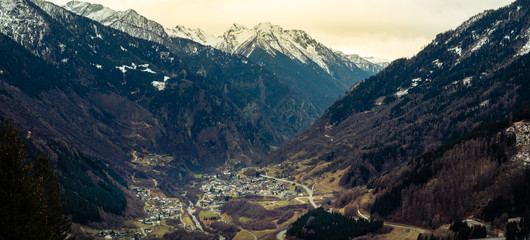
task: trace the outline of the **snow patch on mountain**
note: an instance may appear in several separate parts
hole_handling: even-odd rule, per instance
[[[462,48],[460,46],[456,46],[452,48],[447,49],[450,51],[458,55],[459,56],[463,55],[462,54]]]
[[[398,91],[394,93],[394,97],[395,96],[399,98],[408,94],[410,89],[411,89],[418,86],[423,80],[422,78],[415,78],[411,80],[411,85],[410,87],[405,89],[400,87],[396,90]],[[431,80],[426,79],[425,81],[427,82]]]
[[[331,75],[331,72],[327,62],[325,50],[331,51],[310,37],[305,32],[298,30],[285,30],[279,26],[267,22],[261,23],[250,29],[238,24],[235,24],[221,36],[222,40],[216,47],[226,52],[249,56],[254,52],[256,48],[261,48],[269,54],[274,56],[278,53],[282,53],[292,59],[297,60],[305,64],[311,61]]]
[[[479,50],[481,47],[489,42],[489,38],[486,36],[485,36],[482,38],[472,47],[471,52],[473,52]]]
[[[155,81],[154,81],[151,83],[153,87],[157,88],[157,90],[161,91],[165,90],[166,84],[165,82]]]
[[[467,77],[462,80],[463,85],[468,87],[471,86],[471,82],[473,78],[474,77]]]
[[[432,63],[439,68],[441,68],[443,66],[443,62],[439,62],[441,61],[438,59],[437,59],[432,62]]]
[[[163,81],[153,81],[151,82],[152,86],[156,88],[158,91],[162,91],[165,90],[167,84],[167,80],[171,79],[169,78],[171,77],[165,76],[164,77]]]
[[[521,56],[529,53],[530,51],[530,28],[528,29],[527,29],[524,35],[524,36],[527,40],[526,44],[523,45],[518,52],[516,56]]]
[[[394,95],[399,98],[403,96],[408,94],[409,89],[404,89],[398,88],[398,90]]]
[[[65,9],[89,18],[93,20],[101,23],[105,25],[110,25],[115,22],[118,21],[119,17],[116,11],[98,4],[92,4],[87,2],[77,1],[71,1],[62,7],[66,8]]]
[[[147,69],[143,69],[140,71],[149,73],[154,74],[158,74],[156,72],[149,68],[145,68]]]
[[[422,80],[422,78],[414,78],[416,79],[412,79],[412,87],[414,87],[418,86],[419,82],[423,81]]]
[[[145,72],[153,74],[157,74],[156,72],[149,68],[149,64],[141,64],[143,65],[137,65],[140,67],[145,68],[140,70],[143,72]]]
[[[235,53],[237,49],[241,47],[250,37],[256,33],[251,31],[247,28],[241,25],[237,24],[233,24],[223,35],[219,37],[220,41],[215,47],[223,51],[230,53]],[[247,56],[249,55],[251,54],[247,54]]]
[[[130,67],[129,65],[116,66],[116,69],[118,69],[123,72],[121,73],[126,73],[128,69],[129,70],[135,70],[137,69],[137,65],[135,63],[131,63]]]

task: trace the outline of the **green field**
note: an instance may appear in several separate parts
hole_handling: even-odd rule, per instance
[[[199,214],[200,220],[202,221],[207,220],[211,220],[211,218],[221,219],[219,215],[214,213],[210,211],[201,211]]]

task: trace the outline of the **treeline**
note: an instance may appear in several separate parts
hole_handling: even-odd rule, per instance
[[[287,235],[303,239],[309,239],[313,240],[322,239],[349,239],[367,234],[379,230],[383,225],[383,221],[368,221],[364,219],[355,220],[354,218],[345,216],[338,213],[329,213],[320,207],[305,214],[293,223],[287,232]]]
[[[27,154],[24,150],[24,145],[18,137],[18,133],[14,130],[13,123],[4,122],[1,130],[0,151],[0,239],[66,239],[70,232],[70,220],[62,214],[64,204],[61,200],[61,189],[48,159],[42,156],[31,160],[27,159]]]

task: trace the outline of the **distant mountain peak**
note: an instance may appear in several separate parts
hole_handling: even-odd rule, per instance
[[[178,25],[173,28],[166,28],[166,30],[167,34],[171,37],[175,37],[187,39],[194,41],[207,46],[216,46],[217,44],[220,40],[220,38],[205,32],[199,28],[193,29],[180,25]]]
[[[93,20],[110,27],[126,32],[131,35],[137,37],[151,41],[162,43],[168,38],[168,36],[163,26],[158,23],[148,19],[138,13],[133,9],[129,9],[125,11],[116,11],[102,5],[79,1],[74,0],[67,3],[62,7],[65,9]]]
[[[237,23],[233,23],[227,31],[227,32],[230,31],[236,31],[247,30],[249,29],[245,26]]]
[[[328,65],[338,61],[346,61],[346,65],[373,73],[377,72],[383,68],[385,64],[368,62],[358,65],[358,62],[352,62],[347,58],[336,56],[331,49],[316,41],[303,30],[285,30],[281,27],[270,22],[261,22],[250,29],[243,25],[236,23],[232,24],[229,29],[220,36],[215,36],[198,29],[193,29],[178,25],[173,28],[164,28],[159,24],[140,15],[134,10],[130,9],[122,12],[113,10],[104,6],[75,0],[67,3],[64,8],[75,13],[90,18],[103,24],[128,33],[133,36],[156,42],[163,43],[173,37],[188,39],[204,45],[211,46],[228,53],[241,55],[248,57],[258,48],[273,56],[279,53],[304,64],[314,63],[329,75],[335,74]]]
[[[257,32],[280,32],[284,30],[280,27],[281,26],[275,25],[271,24],[273,23],[267,22],[262,22],[252,28],[252,30],[256,31]]]

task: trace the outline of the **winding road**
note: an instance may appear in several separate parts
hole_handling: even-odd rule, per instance
[[[318,208],[319,207],[314,201],[313,197],[313,193],[312,189],[310,189],[305,185],[301,184],[291,181],[283,179],[281,179],[262,174],[261,176],[264,177],[274,179],[278,181],[286,182],[287,183],[294,184],[301,187],[308,193],[309,197],[309,201],[314,208]],[[284,240],[287,230],[283,230],[278,233],[276,237],[277,240]],[[301,202],[304,202],[297,198],[295,199]],[[314,188],[314,185],[311,187]]]
[[[278,181],[286,182],[289,183],[294,184],[300,187],[301,187],[308,193],[309,197],[309,201],[314,208],[318,208],[319,206],[314,202],[313,195],[313,191],[310,189],[305,185],[291,181],[277,178],[262,174],[261,176],[264,177],[274,179]],[[313,186],[314,188],[314,185]]]
[[[392,227],[401,228],[407,229],[419,232],[421,234],[425,233],[427,231],[418,227],[412,226],[404,225],[393,223],[391,223],[384,221],[384,225]],[[360,210],[357,210],[357,212],[358,216],[366,220],[370,220],[370,216],[368,215],[363,214]]]
[[[276,237],[277,239],[278,240],[284,240],[285,238],[285,237],[287,230],[282,230],[284,231],[280,231],[277,235]]]
[[[257,240],[258,239],[256,235],[249,231],[245,229],[243,229],[241,230],[247,232],[254,237],[254,240]]]

